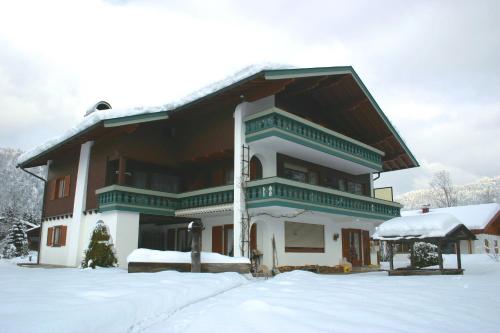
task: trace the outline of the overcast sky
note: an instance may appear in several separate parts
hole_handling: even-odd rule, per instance
[[[48,1],[17,1],[0,1],[0,147],[14,147],[26,150],[60,133],[82,119],[85,110],[99,100],[106,100],[114,107],[164,104],[250,64],[268,62],[304,66],[331,66],[352,65],[420,162],[421,168],[384,174],[375,186],[394,186],[397,193],[427,187],[432,173],[442,169],[449,170],[456,184],[468,183],[481,177],[500,175],[500,1],[239,1]]]

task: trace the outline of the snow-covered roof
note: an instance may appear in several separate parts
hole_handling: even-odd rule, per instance
[[[457,218],[450,214],[444,213],[434,213],[432,214],[423,214],[419,215],[398,217],[384,222],[377,228],[373,236],[374,239],[389,240],[395,240],[409,238],[425,238],[444,237],[462,224]]]
[[[36,228],[40,226],[38,225],[24,220],[20,220],[20,222],[21,222],[25,225],[29,227],[30,227],[30,229]]]
[[[442,208],[431,208],[429,213],[424,213],[420,210],[405,211],[401,211],[401,215],[405,217],[412,216],[432,215],[438,213],[446,213],[452,215],[469,229],[473,230],[484,229],[493,218],[500,210],[500,204],[496,203],[491,203],[487,204],[484,204],[461,206]]]
[[[265,70],[272,70],[288,68],[293,68],[293,66],[289,66],[273,64],[259,64],[246,67],[222,80],[215,82],[180,99],[163,105],[150,107],[140,107],[120,109],[111,109],[100,112],[94,112],[85,117],[83,120],[59,136],[53,138],[31,150],[21,154],[18,158],[17,163],[22,164],[63,142],[71,138],[81,132],[95,125],[104,120],[154,113],[165,111],[171,111],[230,86],[235,83]]]

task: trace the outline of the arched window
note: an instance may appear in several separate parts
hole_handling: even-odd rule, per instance
[[[250,161],[250,180],[252,180],[261,179],[263,176],[262,165],[259,159],[255,156],[253,156]]]

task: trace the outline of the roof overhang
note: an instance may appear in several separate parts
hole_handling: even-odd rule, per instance
[[[216,89],[207,94],[194,97],[172,107],[166,107],[160,111],[134,115],[132,116],[112,118],[103,120],[55,144],[26,160],[19,163],[18,167],[30,167],[44,165],[51,155],[61,148],[80,144],[86,141],[95,139],[104,133],[104,129],[120,128],[146,122],[164,120],[170,117],[198,112],[211,109],[226,107],[231,110],[240,103],[246,101],[251,102],[267,96],[277,94],[286,90],[288,85],[292,83],[300,83],[314,77],[351,76],[368,100],[371,107],[369,112],[374,112],[380,120],[380,126],[384,126],[390,133],[391,139],[397,147],[397,154],[404,157],[404,162],[398,163],[384,163],[384,171],[394,170],[418,166],[419,164],[401,137],[385,115],[357,74],[351,66],[338,67],[299,68],[291,69],[261,69],[242,77],[227,85],[221,85]],[[363,142],[376,148],[383,150],[371,142]]]

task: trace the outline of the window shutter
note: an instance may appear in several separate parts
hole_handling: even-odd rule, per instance
[[[68,174],[64,179],[65,183],[64,192],[64,197],[68,197],[70,193],[70,177]]]
[[[54,179],[48,182],[48,187],[49,199],[51,200],[55,200],[56,196],[56,179]]]
[[[51,227],[49,229],[48,227],[47,240],[47,246],[52,246],[53,230],[55,228]]]
[[[60,237],[60,246],[65,246],[66,244],[66,238],[67,230],[67,226],[61,226]]]
[[[222,254],[223,252],[223,226],[213,226],[212,229],[212,252]]]
[[[363,245],[363,249],[364,265],[371,265],[370,248],[370,239],[369,232],[365,230],[362,231]]]

